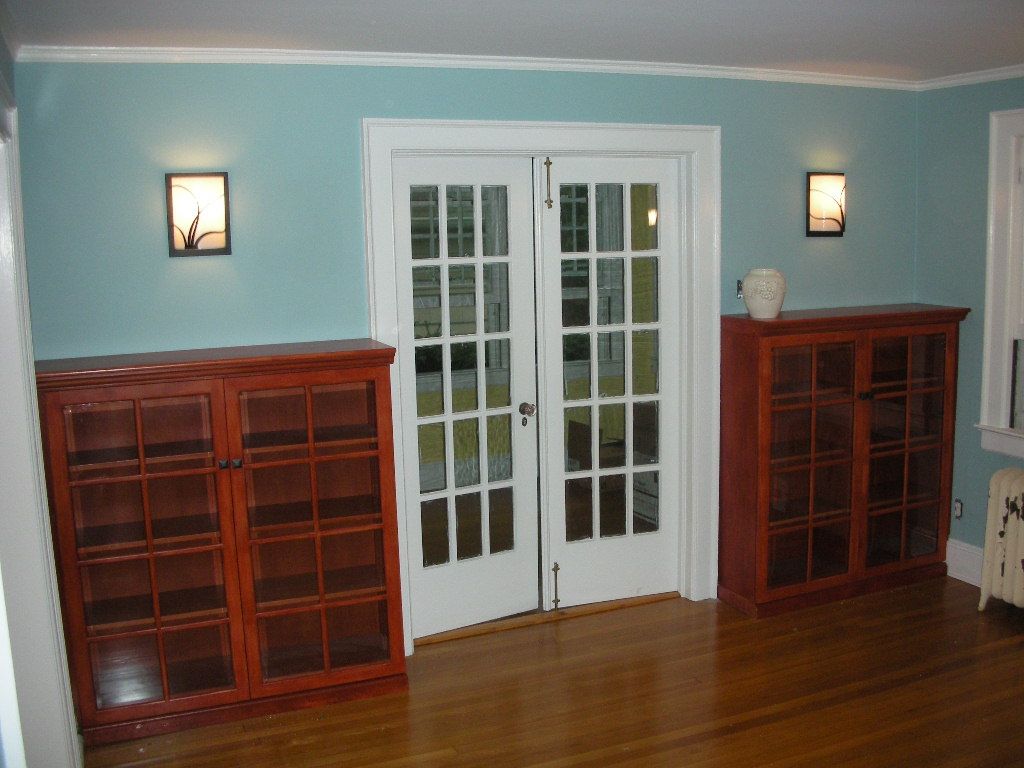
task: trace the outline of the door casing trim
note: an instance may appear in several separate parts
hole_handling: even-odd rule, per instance
[[[398,332],[392,187],[393,159],[401,155],[489,155],[535,157],[541,155],[639,156],[673,158],[691,170],[680,186],[681,221],[692,223],[681,235],[683,250],[692,256],[682,267],[684,283],[681,304],[687,314],[679,348],[683,385],[681,457],[685,498],[681,500],[679,527],[679,593],[692,601],[716,597],[718,566],[719,390],[720,364],[720,126],[648,125],[577,123],[363,119],[362,124],[362,158],[367,291],[371,337],[397,346]],[[404,484],[405,468],[401,449],[395,451],[399,543],[406,653],[413,653]],[[395,446],[404,446],[400,371],[392,374]]]

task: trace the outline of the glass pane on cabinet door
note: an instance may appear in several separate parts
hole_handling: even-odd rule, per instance
[[[889,396],[884,398],[877,398],[872,401],[871,408],[871,446],[883,446],[890,443],[902,444],[906,434],[906,396]]]
[[[927,505],[907,510],[907,518],[906,545],[907,549],[906,556],[910,558],[933,554],[938,551],[938,505]]]
[[[381,509],[378,460],[372,457],[340,461],[320,462],[316,466],[319,519],[321,528],[375,524],[381,523]]]
[[[147,470],[151,472],[211,467],[214,463],[210,402],[207,395],[145,399],[140,402],[143,431],[143,446]]]
[[[65,406],[63,410],[67,443],[66,447],[70,481],[92,478],[134,475],[139,474],[139,456],[134,404],[131,400],[114,402],[84,403]]]
[[[870,462],[869,475],[869,508],[876,509],[899,505],[903,503],[905,454],[901,453],[872,458]]]
[[[265,681],[304,674],[318,673],[324,671],[324,658],[321,625],[321,612],[318,610],[259,618],[257,622],[259,637],[261,668]]]
[[[772,386],[771,393],[774,402],[778,404],[805,402],[810,399],[812,383],[812,367],[813,351],[811,346],[779,347],[772,351]]]
[[[155,626],[154,609],[148,558],[144,557],[122,561],[90,565],[80,568],[87,631],[90,635],[115,633],[148,629]]]
[[[819,406],[815,415],[815,460],[820,461],[851,457],[853,449],[853,403]]]
[[[893,338],[875,339],[872,345],[872,369],[871,382],[873,390],[877,393],[905,390],[907,388],[908,340],[905,336]]]
[[[848,463],[821,465],[815,468],[814,495],[814,514],[816,518],[838,515],[849,515],[851,511],[852,488],[851,481],[852,465]]]
[[[335,669],[350,666],[386,661],[389,657],[389,638],[387,614],[387,605],[383,600],[329,608],[326,613],[330,666]]]
[[[299,388],[242,392],[239,397],[241,409],[242,437],[246,463],[274,461],[308,456],[308,437],[306,395],[305,388]]]
[[[907,502],[912,503],[926,501],[937,501],[940,494],[940,485],[942,460],[940,447],[939,448],[911,452],[908,457],[907,470]]]
[[[768,572],[767,585],[769,589],[802,583],[807,580],[808,534],[804,527],[795,531],[770,535],[768,545]]]
[[[844,522],[831,525],[819,526],[812,529],[812,549],[811,578],[816,579],[839,575],[847,572],[849,568],[849,555],[850,545],[849,522]]]
[[[80,559],[143,553],[147,548],[141,484],[138,480],[112,483],[101,483],[71,487],[71,496],[75,517],[76,535]]]
[[[930,334],[928,335],[917,335],[913,337],[911,347],[911,366],[912,386],[916,389],[942,386],[944,381],[945,367],[945,334]]]
[[[220,550],[176,555],[166,555],[156,558],[156,576],[161,620],[164,625],[226,618],[227,613],[222,566],[222,556]]]
[[[901,512],[892,513],[869,517],[868,524],[867,563],[869,567],[876,566],[898,561],[901,555],[902,519]]]
[[[368,591],[379,594],[384,588],[383,546],[380,530],[324,536],[322,540],[324,592],[328,599],[350,596]]]
[[[254,539],[313,531],[313,521],[310,470],[309,463],[260,467],[246,470],[246,488],[250,533]]]
[[[182,697],[235,687],[230,639],[227,624],[216,625],[164,633],[163,643],[166,662],[169,693],[172,698]]]
[[[375,391],[373,382],[355,382],[343,384],[311,387],[313,418],[314,448],[317,455],[330,455],[375,449],[377,436]]]
[[[160,550],[217,543],[221,540],[215,476],[211,474],[152,477],[147,480],[148,495],[155,549]]]
[[[317,560],[313,541],[309,538],[266,543],[253,547],[252,564],[257,608],[265,610],[315,602],[320,598],[316,568]]]
[[[156,636],[152,634],[143,636],[130,636],[108,639],[90,644],[89,648],[96,707],[101,710],[128,705],[161,700],[163,695],[159,655]]]
[[[816,383],[816,397],[821,398],[844,397],[853,395],[853,380],[854,346],[851,342],[837,344],[822,344],[817,346]]]
[[[811,410],[807,408],[801,408],[796,410],[778,411],[773,413],[771,419],[771,461],[805,461],[809,459],[811,444]]]
[[[799,469],[794,471],[778,472],[771,472],[771,479],[769,518],[769,524],[805,521],[809,513],[810,477],[809,469]]]
[[[911,442],[916,444],[937,442],[941,441],[943,432],[944,392],[939,391],[910,395],[909,436]]]

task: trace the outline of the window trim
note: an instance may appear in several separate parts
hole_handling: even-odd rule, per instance
[[[1024,161],[1024,110],[1014,110],[990,113],[989,182],[988,201],[986,287],[981,405],[980,422],[976,425],[981,432],[981,445],[986,450],[1024,458],[1024,431],[1009,429],[1012,392],[1012,339],[1024,337],[1024,266],[1020,257],[1024,251],[1023,234],[1024,199],[1021,178]]]

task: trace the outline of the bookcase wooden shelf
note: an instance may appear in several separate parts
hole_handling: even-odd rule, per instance
[[[967,315],[967,309],[913,304],[783,312],[776,320],[762,321],[739,315],[722,317],[720,541],[719,597],[751,615],[765,615],[943,573],[949,520],[957,362],[958,323]]]
[[[100,743],[400,688],[406,683],[399,583],[389,373],[395,350],[369,339],[40,361],[37,370],[55,548],[58,556],[65,630],[79,720],[87,743]]]

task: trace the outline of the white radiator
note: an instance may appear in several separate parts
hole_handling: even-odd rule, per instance
[[[990,596],[1024,607],[1024,469],[1010,469],[999,470],[990,479],[988,512],[979,610],[983,610]]]

